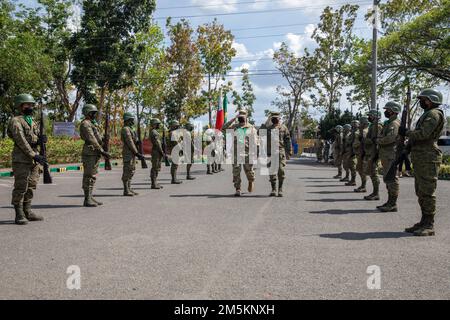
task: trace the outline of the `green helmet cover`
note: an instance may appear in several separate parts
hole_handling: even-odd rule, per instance
[[[385,106],[384,109],[390,110],[395,113],[397,113],[397,114],[401,112],[402,106],[398,103],[393,101],[389,101]]]
[[[83,107],[82,112],[84,116],[87,116],[89,113],[94,112],[98,112],[98,110],[96,106],[91,104],[87,104]]]
[[[443,97],[442,93],[434,89],[430,88],[429,88],[421,91],[417,98],[421,98],[423,97],[427,98],[432,102],[438,105],[444,104],[443,103]]]
[[[23,104],[28,103],[35,104],[36,102],[33,97],[29,94],[18,94],[14,99],[14,103],[16,108],[18,108]]]

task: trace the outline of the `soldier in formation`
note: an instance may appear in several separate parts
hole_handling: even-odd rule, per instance
[[[378,134],[382,129],[379,120],[380,116],[378,111],[374,110],[369,110],[368,115],[369,125],[366,137],[364,138],[364,142],[363,146],[364,150],[364,171],[365,175],[370,177],[372,183],[373,189],[372,193],[369,195],[364,197],[364,200],[375,201],[380,199],[379,194],[379,185],[380,183],[378,175],[379,157],[377,143]]]
[[[396,102],[390,101],[384,106],[386,120],[384,123],[377,142],[379,146],[379,156],[383,170],[383,180],[386,185],[388,193],[388,201],[384,204],[376,208],[383,212],[398,212],[397,201],[399,194],[399,182],[397,177],[395,176],[394,180],[390,181],[387,180],[387,174],[391,167],[396,165],[396,151],[398,140],[398,132],[400,125],[400,120],[398,119],[398,115],[401,111],[401,105]]]
[[[342,152],[342,165],[345,172],[345,177],[340,180],[342,182],[349,182],[350,180],[350,163],[352,156],[352,143],[351,130],[352,128],[350,124],[347,124],[343,126]]]
[[[173,120],[169,122],[169,144],[170,150],[171,150],[177,146],[182,140],[182,138],[177,131],[180,127],[180,125],[178,121],[177,120]],[[180,165],[176,163],[175,159],[172,159],[171,168],[170,173],[171,171],[171,183],[174,184],[181,184],[182,182],[183,181],[177,179],[177,173],[179,166]]]
[[[350,145],[351,152],[349,157],[348,160],[348,166],[350,171],[350,175],[351,177],[350,181],[345,184],[347,186],[356,186],[356,167],[357,163],[356,154],[354,147],[355,143],[359,138],[359,126],[360,124],[358,120],[353,120],[351,124],[351,129],[349,141]]]
[[[137,134],[133,127],[135,122],[134,116],[130,113],[126,112],[123,116],[124,126],[121,131],[121,138],[123,145],[122,153],[123,161],[123,173],[122,178],[124,190],[124,196],[132,196],[139,195],[135,191],[131,189],[131,181],[135,173],[136,167],[136,158],[140,159],[138,160],[145,159],[143,155],[139,153],[137,146],[138,140]]]
[[[185,129],[189,132],[190,138],[190,150],[191,148],[190,160],[188,164],[187,165],[187,174],[186,179],[189,180],[195,180],[196,178],[191,175],[191,172],[192,166],[194,162],[195,149],[194,138],[194,125],[190,123],[188,123],[185,125]]]
[[[439,107],[443,102],[443,96],[439,91],[432,89],[425,89],[419,95],[420,106],[424,111],[413,130],[408,130],[402,127],[399,131],[399,134],[408,138],[407,150],[411,152],[411,158],[414,170],[415,185],[415,189],[422,215],[420,222],[409,228],[405,229],[406,232],[412,233],[416,236],[435,236],[434,222],[436,211],[436,198],[435,194],[440,166],[442,162],[442,153],[437,144],[445,123],[445,118],[444,113]]]
[[[12,194],[12,204],[15,210],[15,223],[19,225],[25,225],[30,221],[42,221],[43,217],[32,212],[31,205],[36,188],[39,180],[40,170],[40,165],[44,165],[46,159],[38,154],[37,147],[39,144],[39,139],[46,139],[42,132],[41,134],[37,125],[33,118],[35,102],[34,98],[29,94],[22,94],[15,97],[14,102],[19,115],[13,118],[10,122],[8,128],[8,136],[14,141],[14,147],[12,153],[12,167],[14,178],[14,186]]]
[[[254,189],[255,173],[253,165],[249,160],[250,142],[250,138],[256,147],[257,141],[257,132],[253,125],[248,122],[247,116],[247,112],[243,110],[244,111],[239,111],[238,115],[223,125],[223,130],[232,129],[234,130],[234,149],[235,147],[233,163],[233,182],[236,190],[235,195],[237,197],[241,196],[241,182],[242,184],[241,176],[242,166],[244,171],[248,180],[248,192],[252,193]],[[238,142],[244,145],[243,152],[238,156],[238,152],[237,148]],[[246,159],[244,164],[238,163],[238,158]]]
[[[318,139],[316,145],[316,152],[317,162],[321,163],[323,160],[324,148],[325,144],[323,139],[321,137],[319,132],[318,134]]]
[[[354,192],[359,193],[366,193],[367,191],[366,187],[367,177],[364,170],[364,161],[365,155],[364,146],[364,142],[367,136],[369,123],[368,118],[364,116],[360,118],[357,136],[355,136],[353,147],[354,152],[356,156],[356,170],[360,176],[361,182],[361,186],[355,189],[354,188]]]
[[[337,179],[341,179],[342,177],[342,163],[343,141],[343,127],[339,125],[335,127],[335,138],[333,146],[333,154],[334,164],[338,169],[338,174],[333,178]]]
[[[80,129],[80,136],[84,143],[82,152],[83,174],[82,188],[84,191],[84,207],[96,207],[103,204],[103,203],[94,199],[92,195],[96,180],[96,176],[98,172],[98,169],[101,156],[106,158],[110,158],[110,154],[104,151],[102,147],[102,139],[99,132],[96,119],[98,111],[96,107],[92,104],[88,104],[83,107],[82,112],[84,116],[84,120],[81,122]]]
[[[165,153],[162,147],[162,142],[161,137],[158,131],[160,129],[161,123],[160,119],[153,118],[150,122],[151,127],[150,138],[152,144],[151,163],[152,165],[150,174],[151,182],[151,189],[158,190],[162,189],[163,187],[157,183],[157,179],[158,175],[161,170],[161,166],[163,157],[165,157]]]

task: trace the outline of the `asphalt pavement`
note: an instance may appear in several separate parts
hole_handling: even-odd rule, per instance
[[[230,166],[225,166],[227,171],[207,177],[205,165],[193,165],[194,181],[185,181],[185,169],[182,165],[178,176],[184,180],[182,185],[171,185],[169,171],[165,167],[159,178],[164,190],[150,190],[149,170],[138,169],[132,185],[140,195],[132,198],[122,196],[121,166],[108,172],[101,170],[94,195],[105,204],[97,208],[82,208],[81,172],[54,173],[54,185],[39,185],[34,202],[34,210],[45,217],[45,221],[22,226],[13,225],[14,214],[10,202],[13,178],[0,178],[0,299],[450,299],[450,181],[439,181],[437,197],[436,237],[418,238],[402,232],[420,219],[413,178],[401,178],[400,212],[396,213],[380,213],[373,208],[381,202],[368,202],[332,177],[336,170],[307,159],[294,159],[288,164],[284,198],[271,198],[268,177],[257,175],[255,192],[235,199]],[[72,270],[80,271],[80,282],[72,281],[78,273]],[[381,186],[383,201],[386,197],[385,187]],[[80,284],[80,290],[73,289],[73,284]],[[242,171],[245,189],[247,184]]]

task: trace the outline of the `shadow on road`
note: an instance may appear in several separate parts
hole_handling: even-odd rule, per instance
[[[0,221],[0,225],[14,225],[15,223],[15,221],[13,220],[8,220],[6,221]]]
[[[94,198],[111,197],[123,197],[123,195],[121,194],[112,194],[108,195],[102,194],[94,194],[93,196]],[[61,195],[58,197],[65,198],[84,198],[84,195],[80,194],[76,195]]]
[[[109,191],[120,191],[124,189],[122,188],[98,188],[98,190]],[[133,188],[133,190],[150,190],[150,186],[152,185],[148,184],[148,188]]]
[[[336,179],[325,177],[301,177],[298,179],[302,180],[326,180],[335,181]],[[315,181],[311,181],[309,182],[313,182]],[[320,182],[318,181],[316,181],[318,182]],[[323,181],[320,181],[321,182]]]
[[[379,239],[391,239],[400,238],[413,237],[413,235],[407,233],[401,232],[374,232],[362,233],[346,232],[335,234],[321,234],[320,237],[323,238],[337,239],[348,240],[358,240]]]
[[[311,188],[319,188],[334,187],[346,187],[342,184],[338,185],[308,185],[304,187]]]
[[[315,192],[308,192],[306,193],[313,194],[353,194],[356,192],[352,191],[317,191]]]
[[[332,199],[327,198],[323,199],[312,199],[306,200],[304,201],[313,202],[325,202],[329,203],[338,202],[344,202],[361,201],[368,201],[361,198],[362,199]]]
[[[268,198],[268,196],[262,195],[252,195],[243,193],[241,197],[235,197],[234,194],[221,195],[217,194],[197,194],[177,195],[170,195],[170,197],[179,198],[199,197],[214,198],[233,198],[237,199],[242,198]]]
[[[320,214],[339,215],[350,214],[369,213],[378,213],[380,212],[376,210],[364,209],[353,209],[349,210],[331,209],[332,210],[314,211],[308,212],[311,214]]]

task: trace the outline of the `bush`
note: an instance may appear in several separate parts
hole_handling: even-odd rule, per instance
[[[81,162],[81,153],[84,142],[79,139],[74,139],[66,137],[49,137],[49,140],[47,144],[47,154],[48,162],[53,165],[58,164],[78,163]],[[13,147],[13,143],[11,139],[2,139],[0,142],[0,168],[11,168],[11,154]],[[110,148],[110,152],[113,158],[116,159],[121,157],[122,147],[122,143],[119,138],[111,139]]]
[[[441,179],[450,180],[450,165],[442,165],[440,169],[439,178]]]
[[[443,164],[446,165],[450,165],[450,155],[444,155],[443,158]]]

